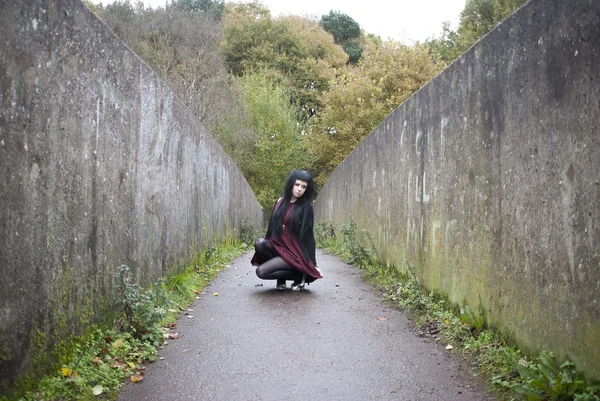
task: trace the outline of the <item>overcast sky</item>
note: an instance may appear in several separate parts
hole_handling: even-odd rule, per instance
[[[285,14],[322,16],[332,10],[339,11],[348,15],[358,22],[362,29],[368,33],[378,34],[384,39],[392,38],[407,43],[411,43],[418,40],[422,41],[429,37],[440,35],[442,31],[441,27],[443,21],[450,21],[453,27],[457,26],[460,13],[465,4],[465,0],[364,0],[360,1],[352,0],[261,0],[263,4],[268,7],[273,16]],[[164,7],[166,0],[143,0],[145,4],[155,7],[160,6]],[[93,0],[94,2],[107,4],[111,0]]]

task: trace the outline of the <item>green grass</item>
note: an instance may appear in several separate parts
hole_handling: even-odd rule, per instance
[[[249,249],[245,242],[231,240],[217,245],[210,245],[182,272],[146,288],[141,288],[132,281],[127,266],[121,266],[116,276],[120,286],[120,306],[122,311],[114,321],[113,327],[92,327],[82,337],[73,337],[56,346],[54,350],[61,350],[60,363],[50,369],[50,373],[33,383],[28,380],[27,390],[17,390],[13,395],[0,397],[2,401],[22,400],[27,401],[113,400],[117,398],[120,388],[128,381],[140,380],[144,373],[144,363],[155,361],[157,354],[157,347],[163,344],[165,333],[176,324],[177,317],[193,302],[207,284],[233,259]]]

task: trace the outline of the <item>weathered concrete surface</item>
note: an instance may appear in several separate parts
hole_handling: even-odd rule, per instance
[[[171,341],[158,355],[164,359],[148,365],[149,370],[140,384],[126,386],[119,397],[120,401],[159,400],[259,400],[263,401],[290,400],[366,401],[371,400],[427,400],[454,401],[491,399],[475,380],[469,370],[448,356],[443,346],[416,336],[404,314],[382,303],[371,287],[362,280],[360,271],[347,265],[337,258],[319,253],[316,258],[326,277],[310,285],[306,292],[276,292],[274,282],[258,280],[250,263],[251,253],[237,259],[205,290],[205,294],[191,307],[193,319],[183,317],[174,331],[181,335],[180,339]]]
[[[151,71],[78,0],[44,1],[0,1],[0,205],[0,393],[4,392],[13,377],[30,369],[33,358],[49,349],[55,339],[78,333],[87,323],[101,319],[114,302],[114,268],[124,263],[130,266],[138,282],[147,283],[180,266],[207,243],[236,232],[247,217],[249,226],[262,227],[262,211],[249,186],[234,163],[193,115]]]
[[[591,376],[600,377],[600,158],[600,4],[597,0],[533,0],[524,6],[392,113],[334,172],[316,200],[315,211],[318,220],[333,220],[338,226],[352,216],[360,228],[372,233],[381,258],[405,270],[406,263],[415,264],[422,280],[430,289],[445,293],[456,303],[466,301],[477,309],[480,297],[493,325],[512,335],[529,349],[546,349],[573,360]]]

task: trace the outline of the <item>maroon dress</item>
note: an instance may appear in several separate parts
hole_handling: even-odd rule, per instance
[[[280,257],[288,264],[292,267],[305,274],[313,279],[318,279],[323,277],[312,261],[306,259],[303,255],[298,238],[294,238],[288,227],[290,214],[295,204],[291,202],[288,206],[284,216],[284,224],[282,233],[279,238],[273,237],[267,238]],[[253,257],[252,264],[255,265],[255,261]],[[276,207],[279,207],[279,203]]]

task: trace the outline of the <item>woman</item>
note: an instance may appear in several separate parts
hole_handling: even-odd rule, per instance
[[[291,290],[299,290],[304,289],[304,285],[322,277],[321,273],[316,264],[315,251],[315,243],[313,231],[314,215],[311,203],[314,186],[312,176],[306,170],[294,170],[290,174],[285,185],[283,197],[278,200],[273,209],[265,238],[258,238],[255,243],[255,253],[251,262],[253,266],[257,266],[256,273],[259,278],[267,280],[277,280],[277,289],[281,291],[286,290],[286,280],[293,280]]]

